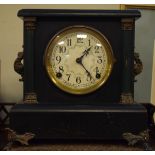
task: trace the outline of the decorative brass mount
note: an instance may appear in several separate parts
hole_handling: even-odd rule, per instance
[[[24,53],[22,52],[18,52],[18,55],[14,62],[14,68],[15,72],[17,72],[20,76],[21,74],[21,79],[19,79],[19,81],[23,81],[24,79],[23,80],[24,72],[24,64],[22,62]]]
[[[27,17],[25,18],[24,19],[24,25],[27,30],[34,30],[36,27],[35,21],[36,23],[36,18],[34,17]]]
[[[138,75],[142,72],[143,68],[143,65],[139,55],[140,54],[135,52],[134,55],[134,77]],[[136,80],[135,79],[135,81],[136,81]]]
[[[132,103],[130,104],[134,103],[134,101],[133,97],[131,93],[123,93],[121,94],[121,98],[120,102],[124,104],[129,104]]]
[[[4,150],[10,150],[11,147],[14,142],[17,141],[21,143],[23,145],[29,145],[28,142],[30,140],[34,138],[35,136],[35,134],[31,133],[26,133],[21,135],[15,134],[17,133],[9,128],[5,128],[3,131],[3,133],[6,138],[7,144],[3,149]]]
[[[30,92],[32,93],[26,93],[24,99],[24,103],[30,104],[34,104],[38,103],[37,98],[37,96],[35,92]]]
[[[145,148],[145,150],[152,150],[152,148],[148,145],[149,137],[149,130],[146,130],[141,132],[137,135],[130,133],[123,133],[123,135],[122,135],[124,139],[128,141],[128,145],[134,146],[134,145],[138,143],[142,143]]]
[[[122,20],[122,30],[133,30],[134,26],[134,21],[131,17],[131,19],[129,18],[125,18],[123,19]]]

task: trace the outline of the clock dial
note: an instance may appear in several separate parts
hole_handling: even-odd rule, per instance
[[[45,53],[45,63],[46,69],[50,78],[58,87],[67,92],[74,94],[85,94],[93,91],[97,89],[104,84],[110,74],[113,64],[113,60],[114,60],[111,47],[107,40],[102,34],[95,30],[87,27],[76,26],[74,27],[70,27],[62,31],[51,39]]]

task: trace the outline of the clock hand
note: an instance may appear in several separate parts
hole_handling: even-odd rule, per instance
[[[90,46],[89,48],[84,51],[82,56],[77,59],[80,59],[82,62],[83,57],[86,55],[87,56],[88,55],[91,48]]]
[[[92,75],[90,73],[85,67],[82,62],[82,59],[78,58],[77,57],[76,62],[82,66],[85,70],[87,74],[91,79],[92,77]]]
[[[76,59],[76,62],[80,64],[82,64],[82,60],[85,55],[88,55],[91,48],[90,46],[89,48],[84,51],[82,56]]]
[[[81,62],[81,65],[85,70],[87,73],[87,74],[91,79],[92,77],[92,76],[89,71],[85,68],[85,67]]]

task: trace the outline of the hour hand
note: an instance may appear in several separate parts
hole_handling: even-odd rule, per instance
[[[88,55],[91,48],[90,46],[89,48],[84,51],[83,54],[84,55],[88,56],[86,55]]]
[[[90,46],[89,48],[84,51],[82,56],[77,59],[80,59],[82,62],[83,57],[86,55],[87,56],[88,55],[91,48]]]

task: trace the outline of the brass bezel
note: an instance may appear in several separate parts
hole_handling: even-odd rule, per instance
[[[103,34],[97,30],[91,27],[85,26],[78,25],[74,26],[71,26],[64,29],[58,32],[49,42],[46,48],[44,58],[44,64],[48,75],[50,79],[57,87],[66,92],[71,94],[75,94],[79,95],[86,94],[90,93],[96,90],[102,86],[107,80],[112,70],[115,59],[113,55],[113,51],[111,46],[109,42]],[[59,39],[63,37],[67,34],[70,33],[77,32],[77,31],[89,33],[99,39],[104,46],[105,47],[108,59],[108,62],[106,74],[99,80],[99,82],[94,85],[87,88],[75,89],[69,87],[64,85],[59,81],[51,68],[50,61],[50,57],[52,53],[52,49],[54,48],[55,44]],[[50,47],[50,51],[49,49]]]

